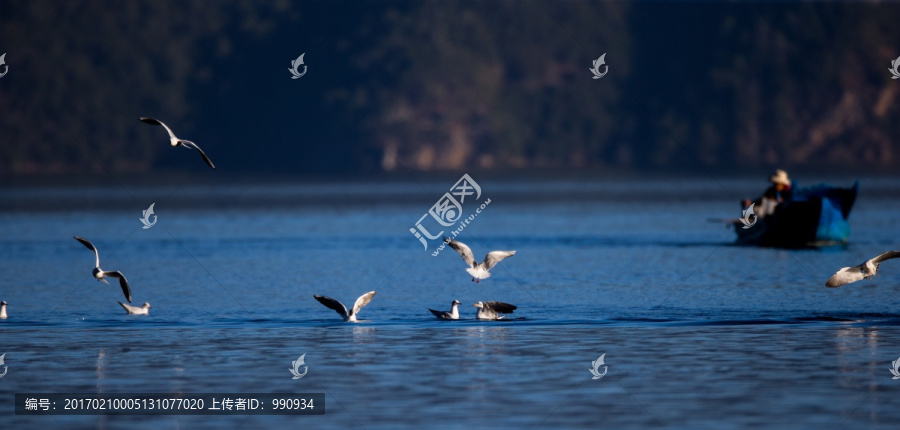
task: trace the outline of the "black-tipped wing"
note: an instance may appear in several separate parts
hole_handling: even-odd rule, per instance
[[[364,307],[370,302],[376,293],[375,291],[371,291],[364,294],[357,299],[352,310],[351,315],[355,315]]]
[[[95,253],[95,257],[96,261],[95,267],[99,267],[99,255],[98,251],[94,245],[89,241],[83,238],[77,236],[73,237],[89,249]]]
[[[113,277],[119,279],[119,283],[121,287],[125,297],[130,304],[132,300],[131,292],[127,281],[125,277],[121,272],[117,271],[103,271],[103,276]]]
[[[513,313],[517,308],[517,306],[502,302],[492,301],[484,302],[483,304],[485,308],[492,310],[498,313]]]
[[[325,296],[318,295],[314,295],[314,298],[322,304],[327,307],[334,310],[343,317],[348,319],[349,315],[345,306],[340,302],[332,298]]]
[[[214,170],[216,169],[212,162],[202,149],[193,142],[185,140],[180,140],[181,143],[188,147],[191,147],[197,150],[205,162]]]
[[[92,243],[86,239],[76,236],[73,237],[85,246],[92,251],[96,252],[96,249]]]
[[[450,319],[450,313],[445,311],[440,311],[434,310],[429,308],[429,311],[435,316],[440,319]]]
[[[892,250],[893,251],[888,251],[881,254],[870,260],[873,264],[877,264],[883,262],[883,261],[900,257],[900,251]]]
[[[147,117],[140,117],[139,120],[145,123],[158,126],[163,124],[159,121],[155,119]]]
[[[474,267],[476,262],[471,249],[465,244],[461,242],[451,239],[447,237],[444,237],[444,241],[459,254],[462,258],[469,266]]]
[[[166,130],[170,137],[170,138],[177,139],[177,138],[172,131],[167,125],[160,121],[153,118],[145,117],[140,117],[139,120],[145,123],[153,125],[163,126]]]
[[[490,270],[492,268],[498,263],[506,258],[516,255],[516,251],[492,251],[488,253],[483,262],[483,264],[486,270]]]

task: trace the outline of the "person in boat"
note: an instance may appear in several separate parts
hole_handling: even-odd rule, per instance
[[[781,169],[777,169],[769,178],[772,185],[758,198],[754,201],[745,200],[743,203],[744,207],[748,207],[751,203],[755,204],[754,212],[760,217],[771,215],[775,210],[777,206],[791,200],[792,198],[792,184],[787,172]]]
[[[769,177],[772,184],[766,191],[763,196],[764,197],[774,201],[779,204],[792,200],[792,184],[786,171],[779,169]]]

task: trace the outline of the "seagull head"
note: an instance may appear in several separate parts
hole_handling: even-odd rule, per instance
[[[452,305],[460,305],[461,303],[460,301],[456,300],[455,299],[452,303]]]
[[[473,303],[473,307],[479,308],[483,308],[484,304],[480,301],[474,304]]]
[[[150,304],[148,302],[144,302],[142,306],[144,308],[148,309],[152,308]]]
[[[867,263],[863,266],[865,266],[863,270],[866,274],[866,278],[870,279],[874,276],[877,276],[877,271],[879,267],[880,263],[865,262]]]
[[[6,306],[7,304],[7,302],[6,301],[2,301],[1,303],[0,301],[0,306]]]

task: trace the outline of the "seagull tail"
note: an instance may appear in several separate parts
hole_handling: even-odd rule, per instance
[[[472,276],[478,279],[486,279],[491,277],[491,272],[487,271],[482,268],[478,267],[479,268],[467,268],[466,271]]]

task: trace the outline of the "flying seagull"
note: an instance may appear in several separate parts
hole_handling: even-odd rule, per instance
[[[503,315],[497,315],[501,313],[506,314],[513,313],[517,308],[517,306],[502,302],[493,301],[483,302],[479,301],[472,306],[478,308],[477,315],[477,319],[488,320],[498,320],[503,318]]]
[[[459,319],[458,305],[461,303],[457,300],[454,300],[451,304],[451,311],[440,311],[434,310],[429,308],[429,311],[433,314],[439,319],[446,320],[455,320]]]
[[[104,277],[111,277],[118,278],[121,287],[127,301],[130,303],[132,298],[129,286],[125,276],[119,271],[103,271],[99,265],[99,252],[91,242],[83,238],[75,236],[73,237],[95,253],[96,262],[92,274],[97,280],[109,284]]]
[[[194,142],[177,138],[170,128],[165,124],[158,120],[147,117],[140,117],[139,120],[145,123],[153,125],[159,125],[164,127],[168,133],[170,138],[170,143],[172,147],[182,146],[183,147],[196,149],[200,154],[204,161],[215,171],[215,167],[212,162],[202,149],[200,149]]]
[[[877,271],[880,265],[883,261],[900,257],[900,251],[887,251],[865,262],[858,266],[848,267],[844,267],[837,272],[826,282],[826,286],[832,288],[840,287],[846,284],[851,283],[865,279],[870,279],[877,276]]]
[[[488,253],[483,262],[477,265],[471,249],[466,244],[452,239],[448,237],[444,237],[444,242],[454,249],[470,267],[465,270],[474,278],[471,279],[477,283],[482,279],[491,277],[489,270],[504,259],[515,255],[517,251],[492,251]]]
[[[127,311],[128,314],[137,315],[149,315],[149,309],[151,308],[150,304],[146,302],[140,307],[133,306],[125,304],[121,302],[117,302]]]
[[[375,291],[371,291],[364,294],[357,299],[352,309],[349,313],[345,306],[340,302],[330,297],[318,295],[314,295],[315,299],[325,306],[336,311],[337,313],[341,315],[344,321],[357,322],[357,315],[360,310],[370,302],[376,293]]]
[[[1,303],[0,301],[0,319],[6,319],[8,318],[7,311],[7,303],[6,301],[2,301]]]

